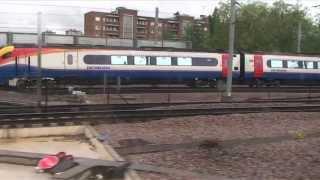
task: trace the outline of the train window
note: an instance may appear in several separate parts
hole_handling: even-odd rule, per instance
[[[218,60],[214,58],[199,58],[195,57],[197,58],[192,58],[192,65],[195,66],[217,66],[218,62]]]
[[[134,57],[133,56],[129,56],[128,55],[127,60],[128,65],[134,65]]]
[[[127,60],[127,56],[111,56],[111,64],[116,65],[127,65],[128,64]]]
[[[180,66],[191,66],[192,64],[192,59],[188,57],[178,57],[177,60],[177,64]]]
[[[72,65],[73,63],[73,57],[70,53],[68,56],[67,54],[67,63],[68,65]]]
[[[85,55],[84,58],[84,63],[89,64],[102,65],[106,65],[111,64],[111,57],[106,55]]]
[[[156,57],[156,61],[157,65],[168,66],[172,65],[171,64],[171,57]]]
[[[134,64],[137,65],[146,65],[147,63],[147,58],[144,56],[135,56],[134,59]]]
[[[302,65],[302,61],[290,60],[287,61],[288,68],[292,68],[297,69],[304,67]]]
[[[150,56],[152,57],[148,57],[149,61],[149,65],[156,65],[156,57]]]
[[[314,69],[314,63],[311,61],[304,61],[304,68],[307,69]]]
[[[281,60],[269,60],[267,61],[271,63],[267,63],[268,67],[275,68],[282,68],[283,66],[283,61]]]
[[[314,69],[318,69],[320,66],[320,62],[314,62]]]
[[[178,65],[177,61],[177,57],[171,57],[171,65],[176,66]]]

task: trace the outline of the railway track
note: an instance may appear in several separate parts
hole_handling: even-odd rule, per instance
[[[122,87],[120,90],[114,87],[105,89],[102,87],[81,87],[75,89],[85,92],[88,94],[116,94],[120,93],[127,94],[152,93],[196,93],[220,92],[222,92],[215,88],[203,87],[199,88],[181,87],[155,87],[157,88],[149,87]],[[297,93],[320,93],[320,87],[316,86],[305,86],[293,87],[287,86],[289,87],[266,87],[260,88],[238,87],[233,87],[233,92],[276,92]],[[57,95],[70,94],[67,88],[52,88],[47,90],[43,89],[43,94],[47,93],[50,95]],[[29,93],[35,93],[37,89],[33,88],[27,88],[29,89],[19,90],[20,92]]]
[[[0,105],[0,114],[11,113],[23,113],[46,112],[63,112],[84,111],[119,110],[130,110],[148,108],[159,107],[163,107],[185,105],[213,105],[217,106],[225,104],[227,105],[230,104],[238,105],[247,104],[252,104],[275,103],[286,103],[290,104],[294,103],[313,104],[320,104],[320,96],[318,97],[314,97],[309,99],[306,97],[291,98],[277,99],[255,99],[244,101],[228,101],[224,102],[218,101],[211,101],[189,102],[181,102],[159,103],[144,103],[122,104],[88,104],[66,105],[58,105],[37,107],[35,106],[15,106],[11,104],[7,105],[6,103]]]
[[[320,105],[300,105],[298,106],[272,106],[250,107],[206,108],[196,108],[174,109],[144,109],[122,110],[105,110],[83,111],[61,112],[30,113],[14,113],[0,114],[0,125],[7,125],[12,126],[19,125],[23,125],[42,124],[47,125],[51,123],[64,123],[68,122],[77,123],[87,122],[91,123],[96,122],[110,123],[133,122],[147,121],[151,120],[160,119],[166,117],[194,116],[199,115],[213,115],[236,114],[256,113],[269,112],[320,112]]]

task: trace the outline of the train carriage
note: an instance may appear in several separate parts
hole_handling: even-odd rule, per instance
[[[285,55],[275,54],[256,54],[254,55],[246,55],[249,64],[246,72],[247,74],[247,79],[251,78],[256,86],[271,85],[289,84],[312,83],[320,83],[320,57],[316,56],[304,55],[291,55],[283,54]]]
[[[192,85],[197,85],[224,86],[227,77],[229,56],[227,53],[213,52],[177,51],[153,50],[129,49],[93,49],[71,48],[43,48],[41,52],[42,56],[41,64],[42,68],[42,77],[47,80],[71,84],[98,83],[102,83],[103,78],[108,78],[109,82],[117,79],[127,83],[182,83]],[[319,82],[320,78],[320,57],[307,55],[269,54],[257,53],[253,54],[243,53],[233,55],[233,66],[232,70],[233,78],[235,83],[248,83],[252,86],[276,85],[277,86],[282,83]],[[20,86],[22,87],[34,85],[38,73],[37,48],[15,48],[10,46],[0,49],[0,85]]]
[[[42,68],[42,76],[46,78],[51,78],[57,81],[77,82],[78,83],[92,81],[97,81],[101,84],[101,78],[107,76],[111,79],[119,78],[130,81],[137,81],[148,82],[152,81],[179,82],[192,84],[200,81],[211,85],[215,85],[216,81],[226,78],[227,72],[227,65],[228,55],[223,53],[195,52],[154,51],[132,50],[100,49],[70,49],[48,48],[43,48],[41,64]],[[0,60],[1,66],[0,68],[1,84],[5,84],[10,81],[12,86],[28,84],[37,76],[37,48],[16,48],[9,57],[4,57]],[[235,67],[234,76],[238,76],[239,67]],[[239,62],[239,56],[235,56],[235,62]]]

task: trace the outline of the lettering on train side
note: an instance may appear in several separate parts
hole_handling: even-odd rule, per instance
[[[281,69],[271,69],[271,72],[287,72],[287,70]]]
[[[87,66],[87,70],[110,70],[111,68],[112,67],[106,66]]]

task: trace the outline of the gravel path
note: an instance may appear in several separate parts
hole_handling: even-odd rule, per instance
[[[138,155],[131,155],[124,157],[132,161],[177,168],[187,170],[191,170],[234,178],[249,179],[284,179],[289,180],[312,179],[316,180],[320,179],[320,137],[300,140],[277,143],[247,146],[239,146],[227,149],[195,149],[179,150],[157,153]],[[184,143],[199,139],[214,139],[225,140],[242,138],[261,137],[273,137],[298,132],[310,132],[319,131],[320,125],[320,113],[262,113],[258,114],[229,115],[219,116],[201,116],[177,118],[168,118],[163,120],[131,124],[130,123],[101,125],[97,126],[98,131],[109,134],[111,144],[116,147],[119,146],[118,140],[127,139],[140,138],[153,143]],[[177,178],[156,175],[143,172],[142,176],[146,179],[175,179]]]

